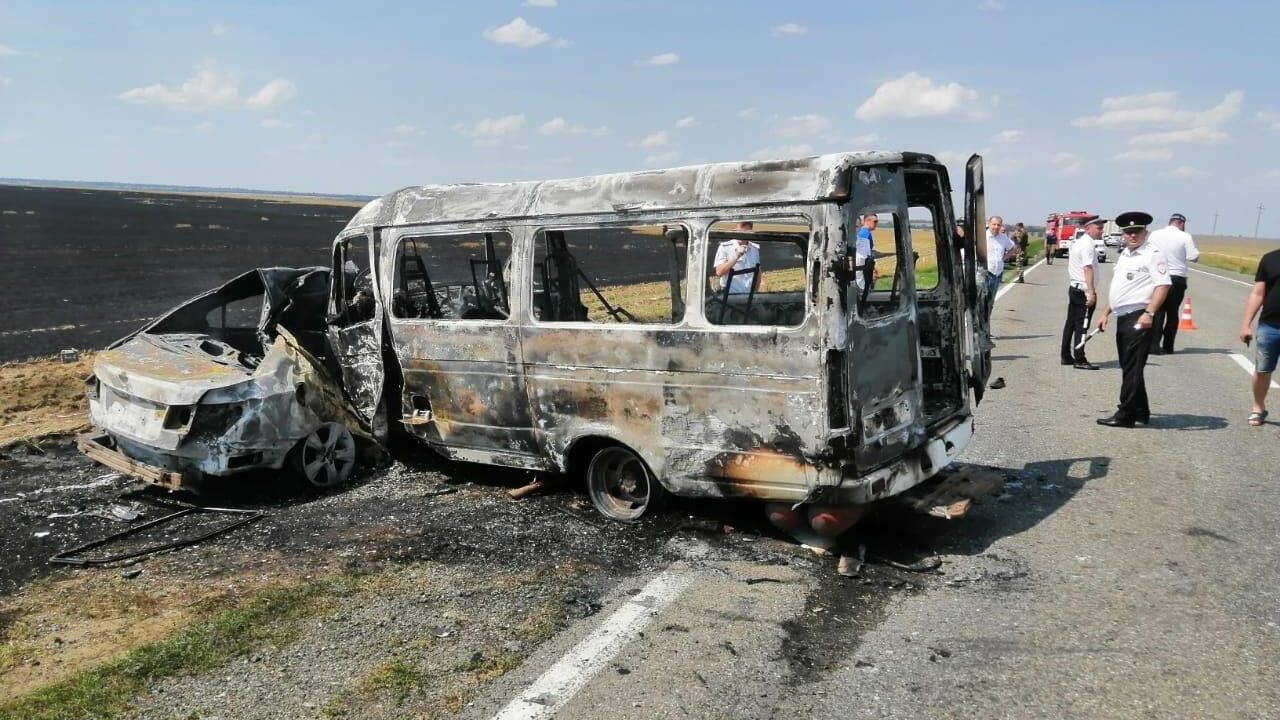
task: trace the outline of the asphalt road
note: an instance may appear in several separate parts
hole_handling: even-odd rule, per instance
[[[1059,365],[1057,349],[1065,311],[1066,261],[1038,267],[999,301],[995,315],[995,372],[1009,387],[990,392],[978,411],[979,431],[963,460],[1001,468],[1011,480],[1007,495],[946,526],[933,540],[945,557],[944,575],[887,586],[897,591],[861,593],[857,582],[826,573],[752,562],[730,548],[683,540],[684,559],[665,571],[623,581],[600,613],[572,625],[466,709],[469,717],[649,718],[654,717],[792,718],[1053,717],[1280,718],[1280,546],[1279,427],[1247,427],[1248,375],[1231,353],[1243,350],[1235,336],[1248,278],[1193,273],[1189,291],[1200,330],[1180,333],[1176,355],[1154,358],[1147,371],[1154,415],[1151,428],[1108,429],[1093,422],[1113,410],[1120,381],[1113,334],[1095,338],[1088,355],[1105,369],[1092,373]]]

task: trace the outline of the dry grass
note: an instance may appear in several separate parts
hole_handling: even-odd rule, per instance
[[[83,382],[92,372],[92,355],[85,355],[75,363],[63,363],[53,358],[0,365],[0,448],[15,442],[51,434],[72,432],[87,424],[87,404],[84,398]]]
[[[1248,275],[1253,275],[1256,271],[1260,258],[1269,251],[1280,248],[1280,241],[1254,241],[1242,238],[1214,236],[1196,236],[1196,243],[1201,252],[1201,263],[1208,266]]]

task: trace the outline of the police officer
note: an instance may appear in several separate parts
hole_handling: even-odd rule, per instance
[[[1171,282],[1167,259],[1163,252],[1147,241],[1147,227],[1153,219],[1149,213],[1133,211],[1120,214],[1115,220],[1123,233],[1125,246],[1121,251],[1114,267],[1108,304],[1097,324],[1099,331],[1105,331],[1110,315],[1116,314],[1116,339],[1120,365],[1123,375],[1118,409],[1112,416],[1096,420],[1100,425],[1132,428],[1136,423],[1149,424],[1150,412],[1145,384],[1144,371],[1150,350],[1150,340],[1155,316],[1169,293]]]
[[[1078,369],[1095,370],[1100,368],[1087,360],[1083,348],[1077,349],[1092,320],[1097,300],[1096,289],[1099,281],[1096,256],[1093,241],[1101,238],[1102,230],[1108,220],[1100,217],[1095,217],[1088,220],[1084,226],[1090,242],[1073,242],[1069,251],[1068,262],[1069,285],[1068,296],[1068,312],[1062,335],[1060,358],[1063,365],[1071,365]]]

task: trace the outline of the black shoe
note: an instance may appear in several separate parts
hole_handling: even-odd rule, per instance
[[[1106,418],[1097,419],[1097,424],[1110,427],[1116,427],[1133,428],[1136,423],[1132,420],[1124,417],[1117,414]]]
[[[1062,365],[1067,366],[1074,365],[1076,361],[1067,359],[1064,359],[1060,361]]]
[[[1099,370],[1100,367],[1086,360],[1082,360],[1073,364],[1074,369],[1091,370]]]
[[[1148,414],[1135,418],[1134,422],[1146,426],[1150,426],[1150,414]]]
[[[1167,347],[1162,349],[1162,353],[1165,354],[1174,354],[1175,350],[1171,347]]]

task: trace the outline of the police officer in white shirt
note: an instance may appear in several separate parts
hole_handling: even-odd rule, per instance
[[[753,287],[758,290],[761,278],[759,245],[741,236],[720,242],[714,260],[714,272],[719,281],[719,286],[722,290],[729,283],[728,293],[733,294],[744,294],[752,291]],[[753,222],[739,222],[734,229],[735,233],[753,233]],[[739,273],[734,275],[730,283],[726,276],[735,271]]]
[[[1096,255],[1093,241],[1100,239],[1107,219],[1095,217],[1086,222],[1084,228],[1090,241],[1073,242],[1069,250],[1068,263],[1069,282],[1067,319],[1063,329],[1061,345],[1061,363],[1079,369],[1096,370],[1100,368],[1087,360],[1083,348],[1077,348],[1091,323],[1097,300],[1096,289],[1099,280]]]
[[[1153,354],[1170,354],[1174,352],[1174,343],[1180,321],[1180,310],[1187,288],[1188,262],[1198,262],[1200,254],[1192,236],[1185,231],[1186,219],[1182,213],[1173,213],[1166,227],[1152,232],[1148,241],[1160,249],[1166,255],[1172,282],[1168,297],[1156,317],[1151,340]]]
[[[1155,314],[1166,300],[1171,284],[1168,263],[1164,253],[1148,241],[1146,226],[1152,222],[1152,215],[1142,212],[1125,212],[1115,218],[1123,233],[1125,245],[1116,261],[1109,293],[1109,303],[1098,322],[1097,328],[1104,332],[1110,315],[1116,314],[1116,339],[1122,376],[1120,400],[1117,410],[1112,416],[1096,420],[1100,425],[1131,428],[1137,423],[1149,424],[1150,412],[1143,371],[1148,358]]]

